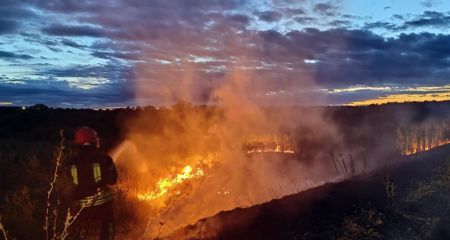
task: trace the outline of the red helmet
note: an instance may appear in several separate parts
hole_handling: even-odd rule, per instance
[[[96,144],[97,142],[98,136],[97,132],[93,129],[88,127],[80,127],[75,134],[75,144],[81,145],[88,144]]]

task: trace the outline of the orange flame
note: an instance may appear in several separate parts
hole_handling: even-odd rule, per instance
[[[182,184],[188,180],[198,178],[204,176],[204,171],[199,168],[193,169],[190,165],[186,165],[180,173],[175,176],[171,176],[161,179],[157,182],[157,186],[155,190],[142,194],[137,194],[137,198],[142,201],[151,201],[159,198],[168,193],[172,189],[173,189],[177,186]],[[179,192],[174,193],[179,195]]]
[[[264,136],[266,137],[261,137],[250,140],[245,144],[246,154],[261,153],[276,153],[295,154],[295,148],[293,143],[289,137],[285,136],[280,137],[268,136]]]
[[[213,161],[213,157],[214,156],[210,155],[204,159],[200,156],[195,156],[191,158],[189,162],[193,162],[193,164],[184,166],[178,174],[172,175],[159,179],[153,189],[149,191],[144,191],[136,194],[135,196],[138,200],[143,201],[150,202],[154,200],[159,199],[166,196],[171,196],[181,194],[181,187],[188,182],[205,176],[205,170],[211,168]]]
[[[425,151],[427,151],[437,147],[445,145],[450,143],[450,139],[445,139],[445,140],[433,142],[429,144],[424,146],[416,142],[412,143],[410,147],[402,150],[402,155],[410,155]]]

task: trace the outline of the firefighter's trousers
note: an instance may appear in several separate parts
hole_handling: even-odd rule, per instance
[[[87,237],[82,235],[86,232],[92,232],[92,230],[98,228],[99,222],[101,226],[100,233],[100,240],[113,240],[115,235],[115,228],[113,210],[113,206],[112,201],[100,205],[88,207],[83,208],[80,212],[80,214],[70,228],[70,233],[68,239],[73,240],[81,240]]]

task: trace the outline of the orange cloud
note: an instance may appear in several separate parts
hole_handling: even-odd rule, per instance
[[[389,103],[396,103],[415,102],[438,101],[450,101],[450,91],[445,92],[431,93],[402,94],[393,94],[382,96],[377,98],[351,102],[345,105],[354,106],[364,106],[373,104],[377,105]]]

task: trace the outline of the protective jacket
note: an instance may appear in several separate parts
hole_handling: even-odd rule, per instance
[[[116,169],[111,157],[100,151],[94,145],[80,145],[76,154],[69,161],[67,166],[70,173],[73,185],[72,197],[81,207],[88,207],[101,205],[113,200],[114,196],[108,185],[112,185],[116,183],[117,179],[117,174]]]

